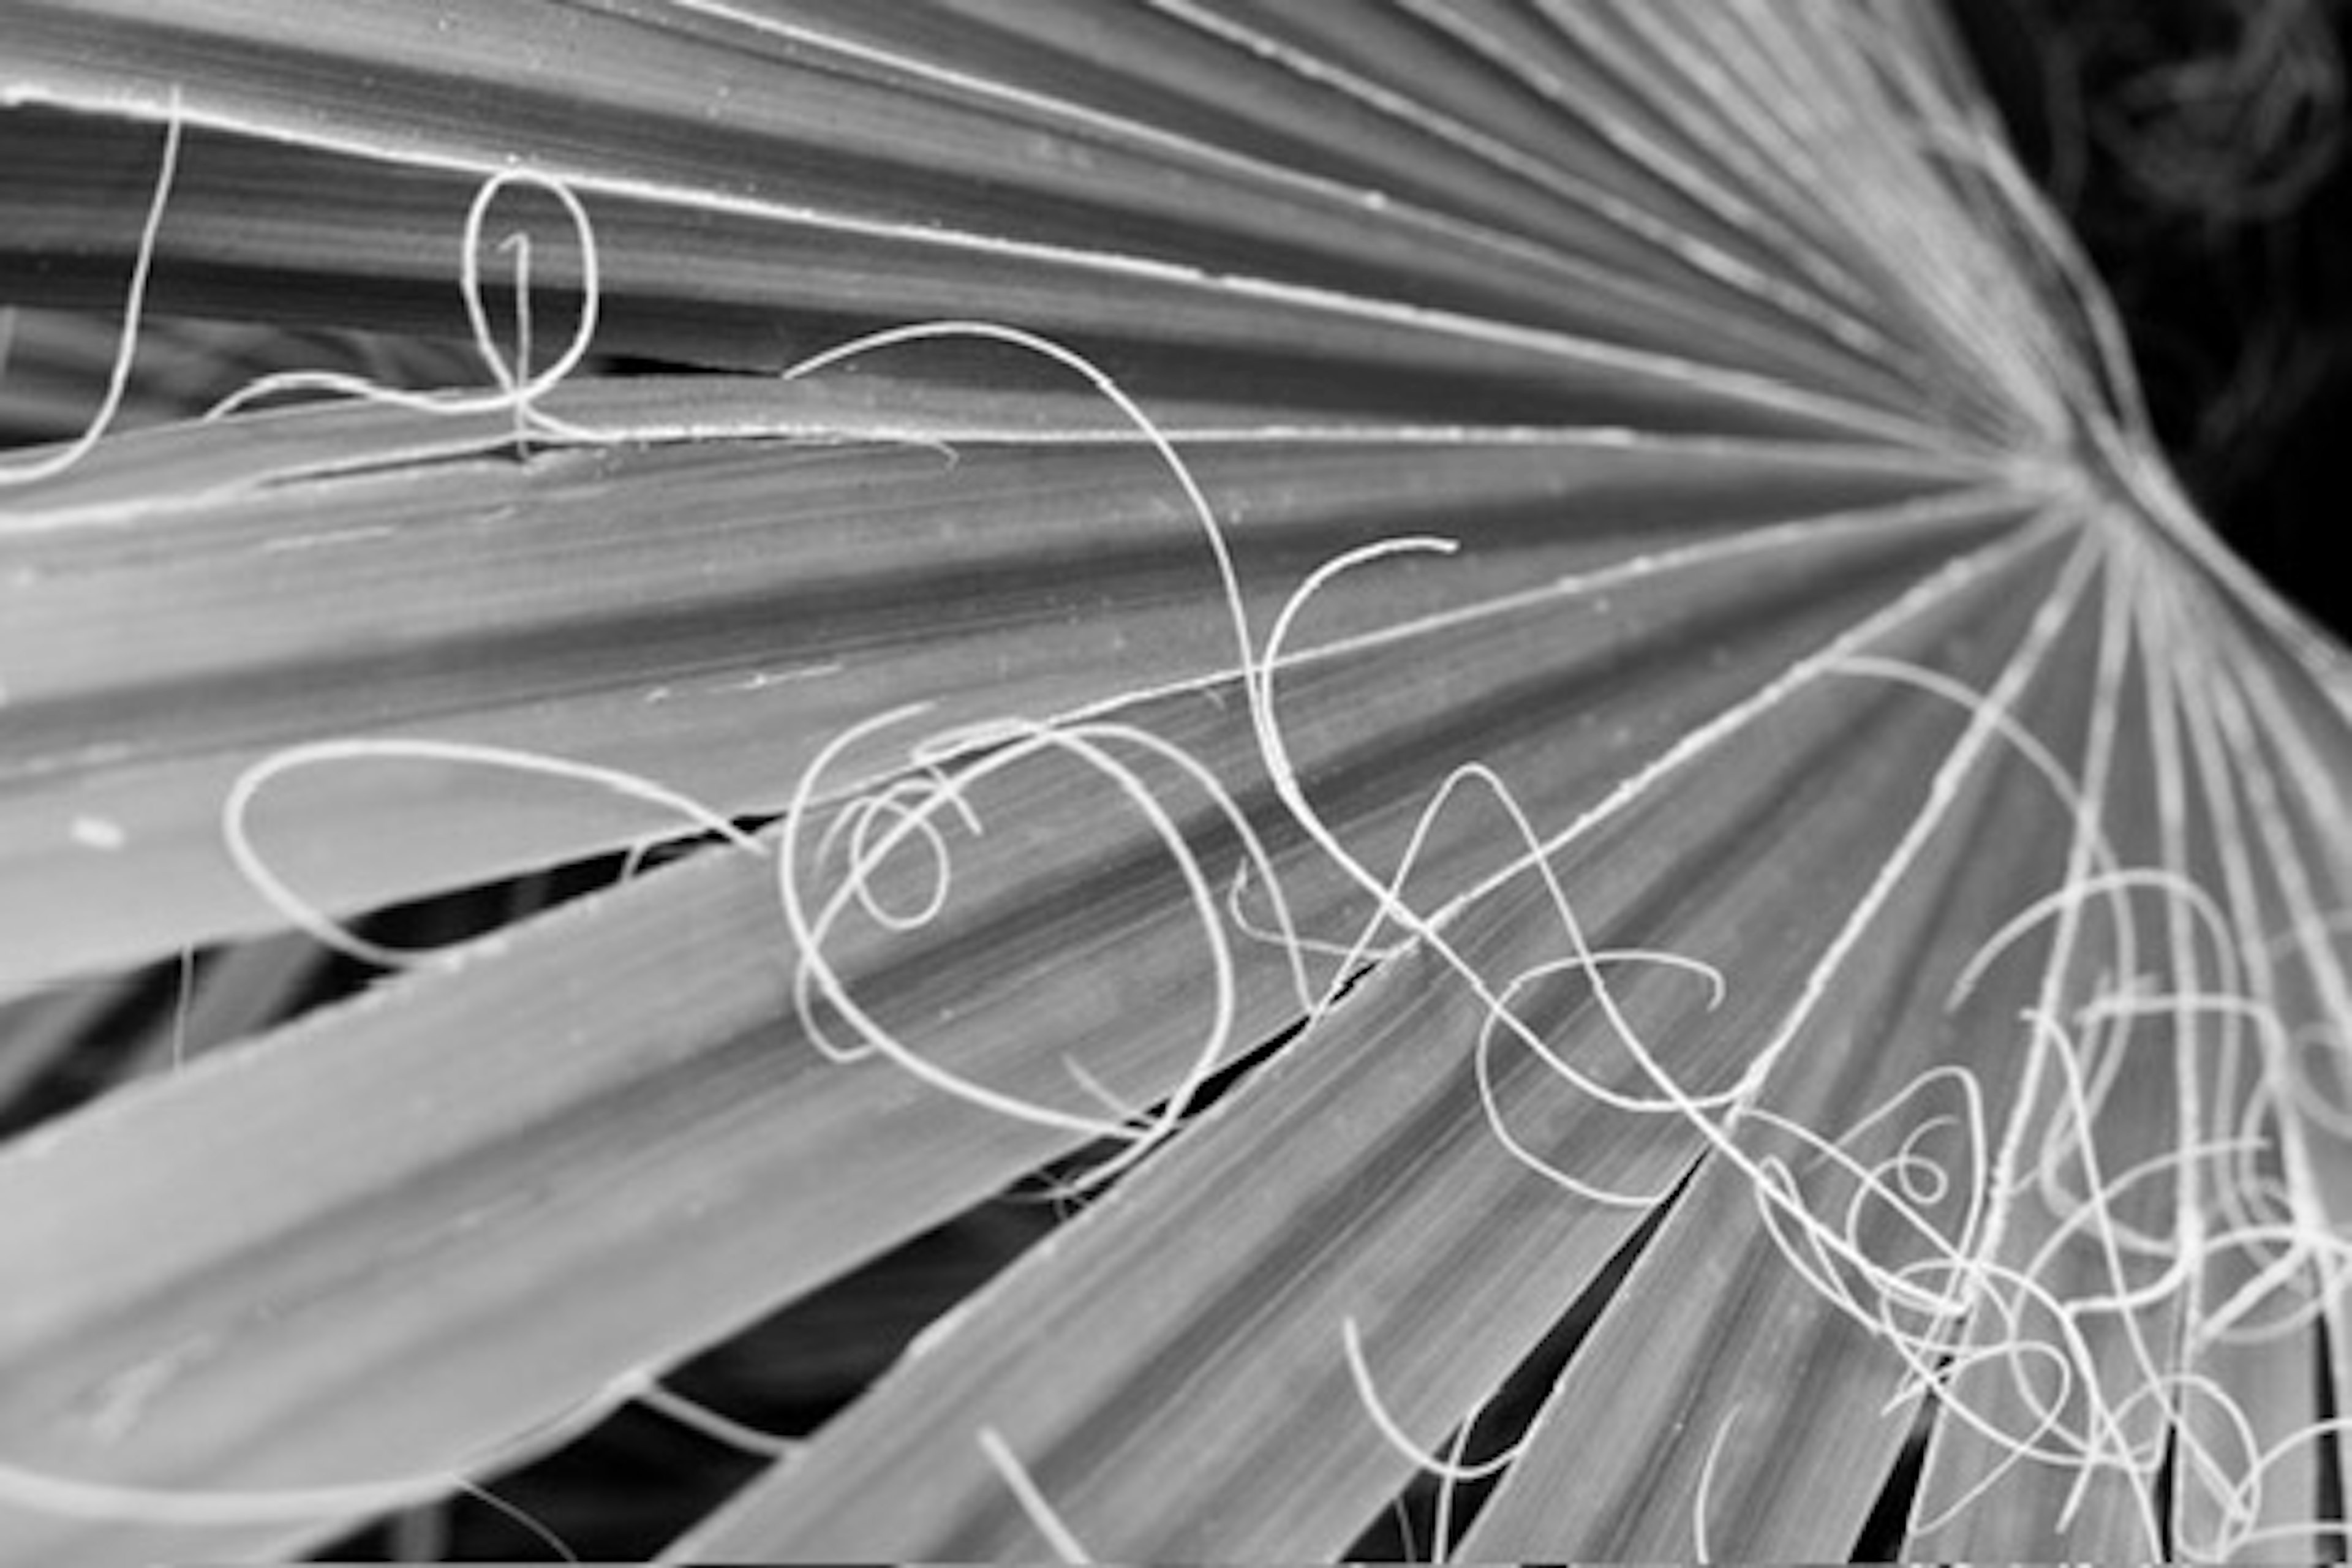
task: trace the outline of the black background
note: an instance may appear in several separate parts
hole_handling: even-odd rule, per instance
[[[2352,491],[2352,163],[2337,145],[2342,116],[2313,84],[2341,78],[2337,62],[2352,46],[2352,5],[2343,0],[1964,0],[1954,9],[2028,163],[2058,199],[2108,282],[2129,329],[2156,425],[2186,485],[2233,544],[2299,604],[2352,637],[2352,574],[2343,498]],[[2135,172],[2176,148],[2200,179],[2153,182]],[[2232,92],[2185,102],[2198,69],[2228,62]],[[2264,51],[2260,30],[2292,15],[2285,48]]]

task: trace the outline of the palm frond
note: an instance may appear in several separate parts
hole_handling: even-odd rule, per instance
[[[633,1403],[726,1434],[656,1379],[909,1242],[1042,1178],[1076,1212],[922,1334],[845,1412],[780,1446],[737,1436],[757,1473],[673,1548],[693,1557],[1338,1558],[1437,1476],[1434,1549],[1476,1556],[1845,1558],[1889,1503],[1907,1510],[1906,1556],[2305,1556],[2338,1542],[2347,1161],[2352,664],[2227,556],[2161,468],[2102,296],[2009,158],[1934,5],[1198,0],[766,0],[31,4],[0,22],[0,292],[20,302],[0,416],[51,438],[71,427],[58,368],[111,357],[83,312],[148,279],[130,408],[214,415],[0,460],[0,1087],[19,1105],[106,1035],[117,1089],[0,1144],[0,1541],[29,1562],[286,1552],[486,1482]],[[609,885],[499,904],[488,935],[415,952],[376,912],[550,872]],[[320,1007],[321,946],[402,973]]]

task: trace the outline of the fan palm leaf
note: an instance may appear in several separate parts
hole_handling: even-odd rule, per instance
[[[0,1539],[28,1562],[300,1552],[369,1517],[476,1487],[631,1403],[725,1432],[658,1381],[694,1356],[1045,1173],[1073,1212],[802,1444],[734,1436],[758,1471],[673,1548],[689,1556],[1335,1558],[1438,1475],[1436,1549],[1485,1556],[1843,1558],[1892,1499],[1914,1555],[2304,1557],[2340,1538],[2347,973],[2352,666],[2224,552],[2161,468],[2100,294],[2010,161],[1933,5],[982,0],[450,0],[432,5],[26,3],[0,23],[0,290],[52,311],[133,299],[123,342],[184,342],[178,406],[246,388],[212,416],[10,455],[0,472],[3,1089],[129,1030],[121,1086],[0,1146]],[[626,853],[618,883],[444,946],[392,940],[372,911]],[[302,1009],[321,946],[398,972],[348,1003]],[[54,437],[66,391],[10,361],[16,423]],[[215,320],[317,332],[221,366]],[[128,1005],[156,963],[171,1005]]]

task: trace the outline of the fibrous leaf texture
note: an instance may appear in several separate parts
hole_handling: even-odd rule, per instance
[[[16,1],[0,19],[0,414],[41,447],[0,460],[0,1092],[15,1098],[101,1046],[118,1087],[0,1145],[0,1556],[48,1563],[299,1553],[372,1517],[473,1489],[630,1404],[698,1426],[759,1459],[743,1489],[672,1542],[690,1558],[1330,1560],[1412,1496],[1423,1556],[1843,1559],[1895,1485],[1906,1556],[2305,1558],[2339,1547],[2352,1187],[2352,664],[2226,555],[2162,468],[2103,296],[2012,163],[1929,0],[434,0]],[[682,1402],[671,1369],[1045,1172],[1068,1214],[803,1441],[769,1445]],[[493,885],[514,887],[491,931],[441,947],[385,941],[373,910]],[[360,998],[303,1011],[328,948],[388,972]],[[547,910],[541,874],[620,854],[625,876]]]

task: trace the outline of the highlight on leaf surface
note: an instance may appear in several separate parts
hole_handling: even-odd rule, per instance
[[[0,413],[53,440],[1,468],[0,1257],[0,1542],[26,1560],[350,1554],[979,1559],[2308,1557],[2344,1544],[2352,666],[2223,551],[2162,468],[2110,308],[1999,139],[1943,13],[1927,0],[1706,5],[1442,0],[1282,8],[1223,0],[893,5],[468,0],[426,8],[29,3],[0,23]]]

